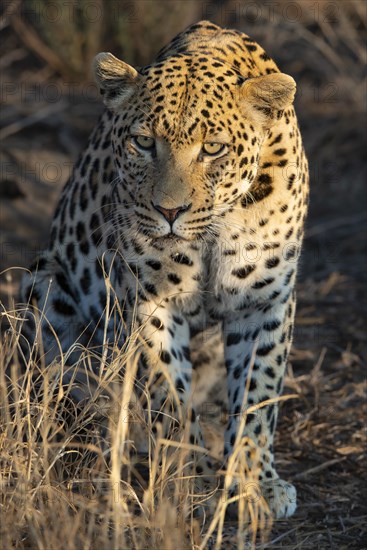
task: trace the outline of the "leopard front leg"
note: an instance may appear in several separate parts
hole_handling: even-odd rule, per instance
[[[203,448],[203,452],[195,453],[194,460],[197,475],[213,479],[214,473],[214,467],[204,448],[204,443],[196,412],[191,402],[191,390],[192,368],[190,356],[190,333],[188,323],[178,310],[167,302],[157,305],[151,302],[145,302],[138,307],[137,318],[139,326],[137,333],[141,343],[141,353],[138,371],[138,391],[142,397],[145,393],[140,390],[143,386],[149,392],[149,402],[148,406],[153,433],[157,433],[159,424],[161,424],[163,437],[177,440],[179,435],[185,427],[186,422],[189,422],[188,431],[189,442],[193,445],[198,445]]]
[[[287,359],[291,343],[295,305],[294,297],[290,295],[287,299],[273,304],[268,303],[255,311],[239,313],[224,323],[225,354],[227,371],[229,406],[229,420],[225,434],[224,456],[227,463],[235,444],[238,430],[241,430],[240,437],[248,438],[243,441],[249,468],[259,472],[260,491],[267,501],[275,517],[279,518],[291,516],[296,508],[296,490],[292,485],[280,479],[275,469],[273,453],[273,443],[278,411],[277,399],[281,392]],[[248,440],[254,443],[258,453],[253,453],[253,448]]]

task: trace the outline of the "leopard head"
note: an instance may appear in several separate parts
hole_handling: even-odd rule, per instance
[[[227,211],[249,191],[256,177],[262,144],[267,131],[274,125],[284,109],[291,105],[295,92],[295,82],[290,76],[277,72],[250,78],[239,74],[233,61],[213,52],[193,49],[183,53],[174,53],[138,71],[109,53],[100,53],[94,60],[94,73],[106,106],[113,113],[112,142],[114,159],[121,184],[128,194],[132,205],[138,231],[154,239],[172,235],[192,241],[204,235],[213,235],[221,217]]]

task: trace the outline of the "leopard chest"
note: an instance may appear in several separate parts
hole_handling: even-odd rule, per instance
[[[298,243],[285,243],[276,238],[265,238],[245,230],[240,236],[237,231],[232,233],[235,239],[231,238],[231,232],[228,233],[225,239],[219,239],[209,256],[204,263],[207,267],[206,280],[205,307],[211,317],[219,320],[246,309],[252,309],[275,300],[284,298],[288,291],[290,284],[294,281],[299,250]]]

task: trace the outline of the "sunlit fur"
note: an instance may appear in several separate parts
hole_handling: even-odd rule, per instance
[[[192,334],[203,333],[199,344],[203,350],[211,346],[210,331],[220,327],[223,340],[216,353],[226,364],[206,370],[208,391],[216,383],[227,386],[229,418],[224,441],[225,468],[237,437],[248,436],[261,449],[255,465],[249,448],[242,450],[249,466],[260,467],[262,488],[276,518],[291,515],[296,507],[294,487],[278,478],[273,459],[273,440],[277,417],[277,400],[282,390],[284,372],[291,343],[295,303],[294,287],[308,199],[308,169],[293,107],[295,84],[292,78],[281,73],[261,47],[243,33],[220,28],[206,21],[190,27],[163,49],[152,64],[138,71],[107,53],[98,55],[94,65],[96,79],[107,107],[62,194],[52,226],[50,244],[33,269],[33,276],[23,282],[23,298],[26,302],[30,293],[53,327],[65,353],[76,341],[93,346],[97,354],[106,340],[120,344],[137,329],[142,356],[138,371],[140,382],[148,384],[153,408],[159,411],[174,388],[183,404],[189,403],[192,369],[190,351]],[[49,363],[60,355],[54,336],[45,323],[43,333],[44,358]],[[193,441],[202,442],[195,413],[191,418]],[[211,473],[213,464],[208,459],[199,461],[197,473]],[[75,390],[75,398],[85,395],[86,389],[83,380]],[[29,322],[23,336],[33,342],[32,326]],[[75,362],[78,349],[68,359]],[[211,156],[206,150],[219,150]],[[220,148],[204,144],[223,144]]]

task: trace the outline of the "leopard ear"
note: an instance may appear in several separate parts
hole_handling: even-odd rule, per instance
[[[246,104],[250,106],[254,116],[261,123],[265,126],[270,126],[282,114],[283,110],[292,105],[296,90],[296,83],[292,77],[283,73],[274,73],[257,77],[246,80],[241,86],[240,93],[242,105],[245,99]]]
[[[105,105],[110,109],[115,109],[133,94],[136,89],[139,76],[138,72],[131,66],[115,57],[110,53],[102,52],[95,57],[93,63],[93,71],[96,82],[100,89]]]

